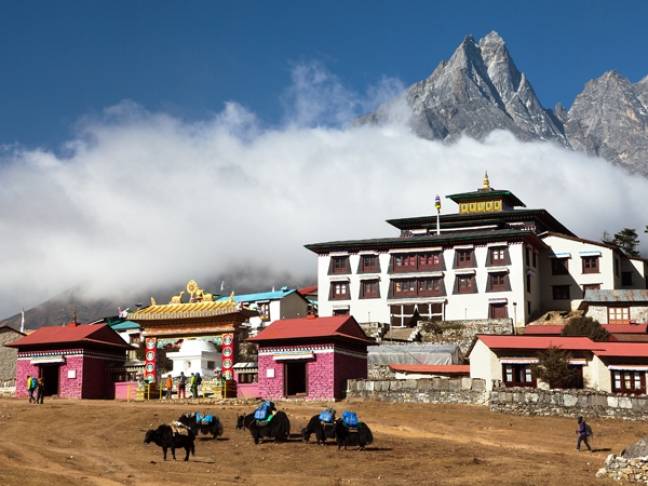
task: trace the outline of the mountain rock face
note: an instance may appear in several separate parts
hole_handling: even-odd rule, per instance
[[[599,78],[587,83],[583,92],[578,95],[569,111],[568,118],[564,129],[573,148],[599,155],[624,167],[631,171],[648,175],[648,83],[646,79],[634,85],[624,77],[613,71],[609,71]]]
[[[451,141],[464,134],[481,140],[496,128],[508,130],[521,140],[545,140],[600,156],[633,172],[648,175],[648,76],[634,85],[615,72],[605,73],[601,78],[589,82],[569,110],[559,103],[552,111],[542,106],[525,74],[519,71],[510,55],[503,39],[494,31],[477,41],[467,36],[448,61],[442,61],[427,79],[414,84],[398,99],[379,107],[377,111],[362,118],[359,123],[382,123],[392,119],[396,104],[404,101],[411,110],[410,124],[416,133],[425,138]]]

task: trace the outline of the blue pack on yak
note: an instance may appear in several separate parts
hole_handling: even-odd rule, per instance
[[[328,423],[333,423],[335,418],[335,411],[329,408],[324,410],[319,414],[319,418],[321,422]]]
[[[257,420],[267,420],[271,412],[274,408],[274,403],[269,401],[265,401],[255,410],[254,417]]]
[[[342,415],[342,420],[344,425],[348,427],[357,427],[359,423],[358,418],[356,413],[351,411],[344,411]]]

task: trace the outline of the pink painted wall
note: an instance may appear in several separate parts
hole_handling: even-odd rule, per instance
[[[136,396],[137,387],[138,383],[135,381],[128,381],[124,382],[114,382],[114,398],[120,400],[134,400]]]
[[[274,361],[272,355],[258,355],[258,371],[259,369],[258,380],[259,392],[262,398],[267,399],[276,399],[284,397],[284,368],[282,363]],[[274,378],[267,378],[267,369],[274,369],[275,374]]]
[[[315,354],[315,358],[307,363],[307,397],[310,399],[329,399],[334,397],[334,355],[332,352]]]
[[[242,384],[237,382],[237,397],[240,398],[252,398],[252,399],[261,397],[259,385],[258,383],[246,383]]]
[[[34,365],[31,365],[29,360],[17,360],[16,367],[16,397],[20,398],[24,398],[28,397],[28,392],[26,386],[27,376],[38,376],[39,370],[38,366]]]

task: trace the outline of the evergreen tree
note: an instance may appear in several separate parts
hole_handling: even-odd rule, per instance
[[[604,232],[602,240],[606,243],[617,247],[627,255],[635,257],[640,255],[637,249],[639,243],[638,234],[634,228],[625,228],[611,236],[606,232]],[[647,225],[645,232],[648,233],[648,227]]]
[[[588,337],[594,341],[606,341],[610,334],[601,326],[599,322],[589,317],[576,317],[569,320],[562,330],[562,336],[577,337]]]
[[[551,347],[539,353],[538,357],[539,363],[533,367],[535,376],[548,384],[550,388],[574,388],[578,386],[579,376],[579,370],[569,366],[570,356],[568,352],[556,347]]]

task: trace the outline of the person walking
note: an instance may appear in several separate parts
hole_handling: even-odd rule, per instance
[[[172,398],[173,384],[173,379],[171,375],[171,373],[170,372],[166,379],[166,398],[169,400],[173,399]]]
[[[195,373],[191,373],[190,383],[190,387],[192,399],[198,398],[197,397],[198,392],[197,387],[197,379]]]
[[[186,377],[183,371],[180,374],[178,386],[178,398],[186,399]]]
[[[26,384],[26,389],[28,393],[29,397],[29,403],[31,403],[33,398],[33,392],[31,391],[31,387],[32,379],[31,375],[27,375]]]
[[[38,381],[37,389],[36,402],[38,404],[43,404],[44,402],[44,389],[45,385],[43,376]]]
[[[577,420],[578,424],[578,430],[576,431],[578,435],[577,444],[576,448],[579,452],[581,443],[583,441],[587,448],[590,452],[594,452],[593,451],[589,443],[588,439],[592,434],[592,430],[583,418],[582,416],[579,416]]]
[[[29,403],[35,403],[36,400],[34,394],[37,388],[38,384],[38,379],[34,376],[28,376],[27,387],[28,387],[29,399]]]

